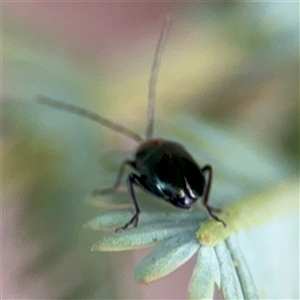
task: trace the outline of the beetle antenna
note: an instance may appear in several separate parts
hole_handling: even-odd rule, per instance
[[[155,110],[156,90],[157,82],[159,69],[160,69],[161,60],[163,49],[165,45],[171,25],[172,21],[170,15],[168,15],[165,20],[164,24],[161,30],[158,42],[156,48],[153,62],[150,75],[148,91],[148,110],[146,134],[146,139],[153,137],[154,127]]]
[[[124,135],[136,141],[136,142],[140,142],[144,140],[139,135],[123,126],[108,119],[94,112],[85,109],[75,105],[68,103],[66,103],[52,99],[48,97],[43,96],[39,96],[37,101],[42,104],[48,105],[57,109],[70,112],[84,117],[99,123],[100,124],[104,126],[113,130],[114,131]]]

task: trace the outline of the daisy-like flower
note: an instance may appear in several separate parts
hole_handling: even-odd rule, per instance
[[[233,237],[219,243],[214,247],[203,244],[197,237],[197,233],[199,217],[196,213],[189,214],[177,213],[168,215],[162,213],[148,212],[143,212],[143,217],[139,227],[110,235],[104,238],[92,246],[92,251],[113,251],[134,250],[148,247],[156,245],[153,251],[142,260],[136,267],[135,274],[135,278],[137,282],[147,283],[158,279],[167,275],[188,261],[196,252],[198,256],[196,265],[189,286],[189,299],[212,299],[215,287],[222,288],[225,299],[258,299],[257,293],[246,265],[242,256]],[[120,220],[126,221],[129,214],[120,214],[112,212],[98,217],[86,224],[87,227],[98,229],[108,226],[117,225],[117,223],[112,221],[121,216]]]
[[[136,266],[134,275],[137,282],[146,283],[162,278],[181,266],[193,256],[197,254],[197,260],[188,289],[188,299],[213,299],[215,288],[221,289],[225,299],[259,299],[258,293],[253,282],[252,277],[235,238],[235,233],[262,223],[277,216],[286,210],[286,204],[277,195],[283,195],[295,185],[294,181],[278,184],[286,169],[274,161],[238,139],[210,126],[185,119],[185,132],[193,142],[189,146],[193,149],[193,143],[199,143],[205,151],[201,154],[193,153],[196,158],[203,160],[217,145],[223,148],[224,157],[214,157],[216,169],[230,170],[223,174],[217,170],[213,187],[212,200],[220,198],[225,204],[219,217],[226,222],[227,227],[207,217],[206,213],[201,209],[200,201],[193,210],[188,212],[172,207],[168,204],[142,192],[137,192],[137,198],[141,206],[142,211],[138,227],[107,235],[92,246],[92,251],[119,251],[140,249],[155,246],[153,250]],[[122,208],[129,199],[121,193],[99,198],[89,198],[88,201],[97,206],[109,206],[115,209],[103,213],[84,225],[93,230],[113,230],[125,224],[132,217],[132,210]],[[190,131],[189,127],[194,129],[201,128],[201,135],[208,138],[205,142]],[[291,206],[295,208],[295,201],[290,199]],[[237,194],[235,202],[233,194]]]

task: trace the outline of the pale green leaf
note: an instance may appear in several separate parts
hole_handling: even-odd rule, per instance
[[[178,234],[172,238],[171,238],[166,241],[164,241],[160,244],[138,264],[135,270],[135,277],[136,281],[141,282],[150,282],[165,276],[172,272],[191,258],[199,248],[200,246],[195,237],[194,233],[188,233],[186,230],[183,235]]]
[[[219,288],[220,286],[220,271],[217,259],[213,248],[206,246],[202,246],[199,251],[196,265],[194,270],[189,284],[188,299],[212,299],[214,294],[215,282]]]
[[[215,248],[215,250],[219,264],[220,269],[221,273],[221,286],[223,293],[225,299],[244,299],[239,280],[233,263],[231,258],[230,253],[226,246],[225,242],[220,242]]]
[[[140,216],[138,228],[139,227],[144,224],[154,224],[158,222],[164,223],[165,222],[171,222],[173,227],[179,227],[187,225],[197,225],[200,221],[204,219],[205,215],[201,212],[191,212],[181,211],[169,213],[161,211],[149,210],[143,210]],[[84,228],[95,230],[113,230],[119,227],[121,227],[131,219],[134,212],[126,210],[112,210],[99,215],[85,224]]]
[[[115,209],[126,208],[132,206],[132,202],[131,204],[125,196],[124,198],[125,193],[128,194],[127,188],[122,194],[124,196],[117,199],[116,200],[117,196],[118,195],[122,193],[115,193],[108,196],[103,196],[99,197],[89,196],[84,199],[84,203],[89,204],[95,207],[100,208],[111,208]]]
[[[113,211],[109,211],[100,215],[99,215],[86,223],[85,223],[83,227],[86,228],[93,230],[114,230],[119,227],[123,226],[126,223],[131,219],[133,215],[133,211],[125,210],[115,210]]]
[[[119,251],[128,250],[139,249],[151,246],[162,240],[175,236],[186,236],[195,235],[198,225],[190,225],[176,226],[169,222],[165,223],[162,222],[154,224],[148,224],[134,228],[121,232],[116,233],[105,237],[98,242],[92,246],[92,251]]]
[[[253,281],[252,277],[246,263],[238,245],[233,235],[226,240],[226,242],[227,246],[231,254],[237,273],[243,292],[244,297],[246,300],[250,300],[259,299],[256,288]]]

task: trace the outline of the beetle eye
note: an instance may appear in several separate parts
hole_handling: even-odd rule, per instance
[[[173,203],[175,206],[186,209],[189,209],[193,203],[194,202],[193,199],[190,198],[186,196],[182,197],[178,197]]]

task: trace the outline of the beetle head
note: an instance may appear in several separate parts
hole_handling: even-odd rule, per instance
[[[174,195],[166,200],[168,201],[175,206],[181,208],[186,209],[190,209],[192,205],[198,198],[189,188],[185,188],[183,191],[183,189],[179,191],[176,195]]]

